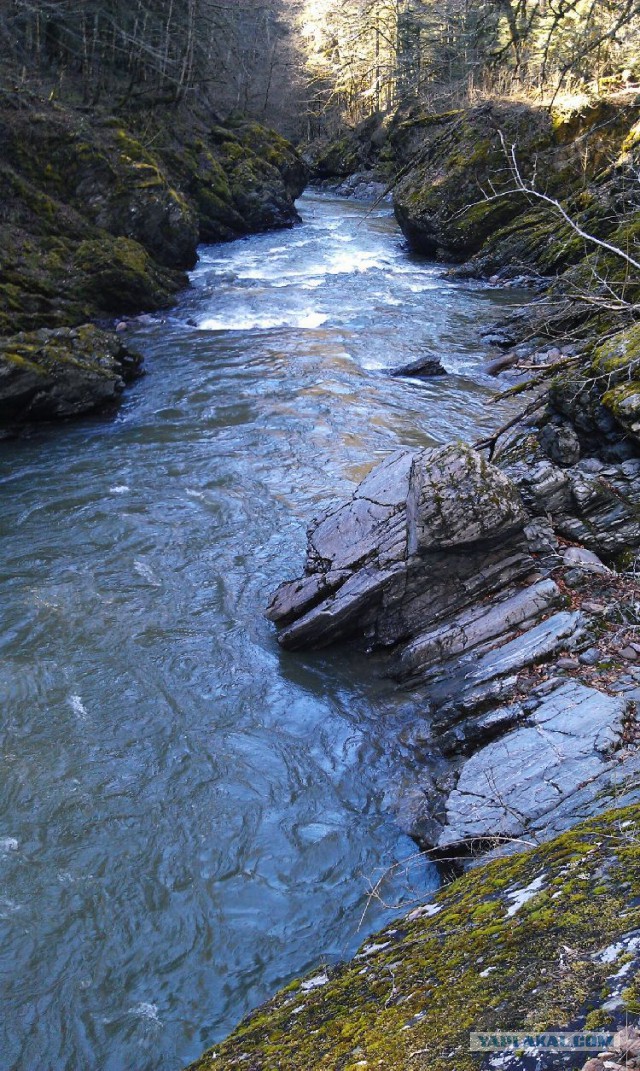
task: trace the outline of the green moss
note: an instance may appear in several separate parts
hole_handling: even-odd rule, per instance
[[[610,1013],[599,1008],[597,1011],[590,1012],[585,1019],[584,1025],[587,1030],[597,1030],[601,1028],[606,1028],[611,1026],[613,1022],[612,1017]]]
[[[313,1071],[362,1065],[406,1071],[415,1067],[415,1053],[427,1052],[430,1071],[473,1071],[481,1060],[468,1051],[468,1031],[508,1025],[530,1029],[583,1024],[604,1025],[604,1011],[597,1006],[611,994],[607,979],[620,967],[603,963],[596,953],[640,926],[640,907],[631,905],[640,894],[640,806],[605,815],[523,855],[496,860],[465,875],[437,896],[438,913],[431,917],[405,922],[373,939],[387,947],[334,971],[328,985],[308,992],[288,989],[243,1023],[229,1039],[192,1066],[200,1071],[222,1071],[250,1067],[252,1071]],[[542,887],[514,914],[512,893],[527,888],[536,878],[543,878]],[[640,998],[635,981],[624,994],[628,1009],[633,1011]]]

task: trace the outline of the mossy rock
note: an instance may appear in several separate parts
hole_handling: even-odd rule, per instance
[[[0,423],[13,426],[27,421],[50,420],[75,416],[111,405],[118,399],[126,384],[139,374],[141,358],[126,347],[116,335],[98,329],[91,324],[71,329],[45,330],[19,334],[0,340]]]
[[[629,173],[634,149],[637,108],[603,102],[562,115],[551,115],[543,108],[495,101],[436,117],[414,117],[409,125],[414,158],[395,190],[396,215],[411,244],[424,252],[460,258],[483,252],[479,267],[490,270],[519,261],[543,274],[556,274],[584,260],[590,246],[555,214],[515,188],[506,153],[514,146],[521,174],[526,182],[535,173],[536,188],[561,200],[571,215],[588,233],[606,239],[634,212],[633,185]],[[530,236],[522,221],[528,217],[539,220]],[[392,136],[400,138],[403,126],[398,124]],[[498,196],[498,200],[484,201],[484,195]],[[625,241],[621,233],[615,240]]]
[[[394,156],[388,135],[388,121],[381,113],[376,113],[354,126],[345,125],[341,131],[334,136],[319,138],[306,146],[305,157],[315,179],[343,178],[352,174],[378,167],[383,156],[386,162],[392,161]]]
[[[412,126],[413,138],[418,128],[422,134],[422,142],[415,163],[394,190],[394,207],[401,227],[414,247],[430,255],[440,253],[457,259],[477,252],[488,237],[527,209],[526,198],[516,193],[501,198],[486,200],[483,193],[499,192],[512,186],[500,135],[504,136],[507,145],[517,144],[522,166],[526,169],[553,145],[553,130],[548,114],[542,109],[495,102],[446,114]]]
[[[484,1056],[469,1052],[469,1033],[510,1027],[533,1033],[546,1029],[584,1029],[586,1020],[617,1023],[640,1008],[637,982],[632,981],[613,1011],[604,1010],[629,939],[640,925],[640,806],[605,814],[544,845],[520,855],[499,859],[469,872],[439,893],[431,907],[416,911],[370,940],[353,962],[308,982],[293,983],[242,1023],[231,1036],[191,1066],[190,1071],[229,1071],[246,1067],[254,1071],[344,1071],[353,1067],[412,1071],[423,1064],[433,1071],[478,1071]],[[636,963],[628,978],[640,976]]]
[[[152,310],[168,306],[181,285],[186,285],[187,279],[179,273],[164,269],[154,261],[140,244],[130,239],[120,238],[113,239],[109,237],[86,240],[78,245],[73,254],[71,287],[78,298],[107,313],[134,313],[142,309]]]
[[[135,313],[144,309],[151,311],[168,306],[177,292],[187,284],[187,276],[158,265],[137,242],[88,228],[91,236],[81,240],[36,236],[14,228],[3,228],[4,258],[2,278],[0,282],[0,334],[11,334],[18,330],[34,330],[44,327],[72,326],[92,318],[113,314]]]
[[[197,242],[227,240],[273,227],[291,226],[298,218],[293,199],[305,184],[307,171],[298,154],[283,138],[254,124],[239,124],[233,131],[218,126],[209,131],[202,122],[155,125],[148,117],[140,121],[139,134],[111,116],[89,115],[49,102],[29,98],[22,108],[14,98],[0,109],[0,180],[3,186],[0,222],[2,228],[3,274],[0,283],[0,333],[76,324],[88,318],[152,310],[167,306],[187,280],[182,271],[195,265]]]
[[[192,267],[195,262],[198,236],[195,214],[182,195],[174,189],[158,158],[122,127],[95,117],[91,119],[70,109],[44,104],[36,111],[30,110],[10,117],[0,113],[0,134],[6,146],[6,156],[15,171],[50,199],[70,205],[96,226],[112,234],[137,240],[163,265],[179,268]]]
[[[601,446],[640,441],[640,324],[633,324],[612,335],[599,345],[593,346],[582,361],[557,375],[551,382],[549,398],[552,409],[569,418],[580,438],[587,456],[596,453]]]
[[[594,380],[601,394],[602,405],[611,413],[619,425],[633,438],[640,441],[640,324],[636,324],[617,334],[596,349],[591,369]]]

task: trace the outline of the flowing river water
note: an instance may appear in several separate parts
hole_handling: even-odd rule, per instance
[[[488,403],[495,384],[483,375],[480,330],[509,298],[486,288],[447,281],[442,268],[409,255],[390,212],[311,195],[301,199],[302,227],[203,250],[190,288],[170,315],[136,325],[131,340],[145,354],[147,375],[128,392],[118,415],[38,430],[0,448],[1,625],[0,940],[1,1015],[0,1071],[176,1071],[230,1029],[241,1016],[298,973],[349,955],[407,893],[400,873],[364,914],[369,882],[415,850],[396,825],[390,801],[403,769],[402,738],[408,704],[360,658],[342,651],[291,656],[281,652],[261,611],[277,583],[302,571],[306,524],[324,505],[343,498],[372,465],[400,445],[422,447],[458,437],[470,439],[500,423],[501,412]],[[388,370],[428,351],[439,354],[451,375],[424,383],[389,377]],[[423,897],[438,883],[432,867],[413,865],[410,885]]]

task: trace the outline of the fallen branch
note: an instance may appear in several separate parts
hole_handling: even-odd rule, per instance
[[[525,419],[541,409],[546,405],[547,399],[546,393],[541,396],[536,398],[533,402],[512,419],[498,429],[494,434],[483,440],[478,441],[473,444],[473,448],[477,450],[485,449],[489,449],[489,461],[493,460],[498,440],[507,432],[519,424]]]

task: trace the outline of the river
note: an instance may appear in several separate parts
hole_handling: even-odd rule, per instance
[[[375,462],[400,445],[422,446],[475,435],[498,424],[501,412],[487,403],[495,386],[482,372],[479,332],[510,298],[489,289],[447,280],[442,268],[410,255],[390,213],[308,194],[300,203],[305,223],[296,229],[202,250],[192,284],[171,314],[139,324],[129,334],[146,359],[147,374],[127,394],[118,414],[42,429],[0,447],[2,777],[0,783],[1,1071],[177,1071],[231,1028],[243,1014],[296,974],[346,956],[410,894],[425,896],[438,882],[431,866],[413,864],[408,891],[401,873],[387,885],[386,906],[374,900],[360,928],[369,882],[415,849],[396,827],[390,802],[405,760],[399,740],[409,719],[406,702],[360,658],[344,653],[282,654],[261,611],[277,582],[301,572],[307,522],[326,504],[340,499]],[[428,350],[439,354],[451,375],[424,383],[390,377],[387,370]]]

